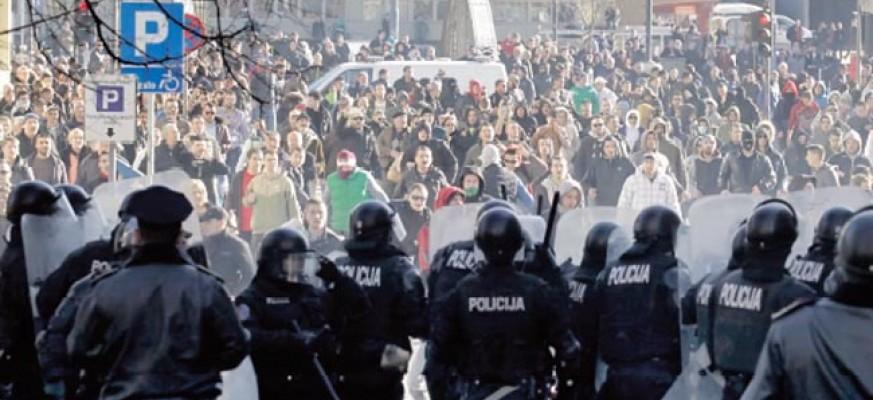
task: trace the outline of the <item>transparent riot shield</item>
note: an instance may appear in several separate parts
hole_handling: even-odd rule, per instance
[[[148,176],[122,180],[112,183],[105,183],[97,187],[93,194],[93,200],[107,220],[108,226],[115,226],[118,221],[118,210],[125,197],[136,190],[143,189],[149,186]],[[154,175],[153,184],[161,185],[182,193],[189,199],[193,198],[191,187],[191,180],[185,172],[178,170],[169,170]],[[197,241],[201,240],[198,217],[193,213],[183,222],[183,229],[192,234],[191,241]]]
[[[31,304],[35,305],[35,298],[44,280],[57,269],[68,255],[90,241],[98,239],[100,234],[99,229],[88,229],[94,228],[93,221],[85,221],[75,216],[67,199],[62,196],[55,202],[54,213],[47,215],[39,215],[25,214],[22,218],[21,232],[24,248],[28,282]],[[33,316],[37,315],[36,307],[33,306]]]
[[[592,207],[581,209],[575,209],[561,216],[557,224],[554,241],[554,248],[556,256],[556,260],[560,263],[570,259],[577,264],[581,261],[584,242],[589,230],[599,222],[611,222],[617,224],[626,234],[633,234],[633,223],[638,211],[627,209],[620,209],[612,207]]]
[[[725,195],[710,196],[698,199],[690,208],[688,214],[689,233],[683,236],[679,246],[681,255],[687,252],[688,256],[687,261],[692,282],[697,282],[708,273],[722,270],[726,267],[731,254],[731,247],[734,231],[741,221],[747,218],[758,203],[766,199],[765,196],[742,194],[723,194]]]
[[[856,210],[871,203],[873,199],[869,193],[857,187],[834,187],[792,192],[788,193],[784,198],[794,207],[799,219],[799,235],[793,247],[792,256],[805,253],[807,248],[811,245],[814,234],[814,228],[823,213],[832,207],[841,206]]]
[[[221,376],[223,382],[222,393],[217,400],[251,399],[256,400],[259,398],[257,380],[254,368],[250,357],[246,357],[238,367],[232,370],[222,372]]]
[[[436,211],[431,218],[429,228],[429,259],[432,259],[436,251],[449,244],[457,241],[472,240],[475,232],[477,212],[483,204],[467,204],[463,205],[444,207]],[[546,222],[541,217],[534,215],[519,215],[519,220],[528,238],[537,244],[544,240],[546,229]]]

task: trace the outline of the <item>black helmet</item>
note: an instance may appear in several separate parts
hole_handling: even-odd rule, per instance
[[[634,224],[634,239],[639,242],[659,243],[663,247],[671,249],[675,246],[677,233],[681,220],[677,213],[671,209],[663,206],[658,205],[645,208],[637,217]]]
[[[838,206],[829,209],[821,216],[815,228],[815,242],[821,242],[836,243],[839,238],[840,231],[853,215],[853,213],[849,208]]]
[[[497,208],[503,208],[513,212],[515,212],[514,206],[510,203],[504,200],[500,199],[491,199],[483,204],[477,212],[477,220],[484,214],[488,211]]]
[[[479,219],[474,239],[477,247],[481,250],[490,266],[506,268],[510,267],[516,254],[522,246],[524,242],[521,224],[514,212],[501,208],[497,208],[484,213]]]
[[[776,204],[781,205],[785,207],[789,210],[796,221],[798,219],[798,215],[795,209],[792,204],[785,200],[778,198],[771,198],[762,201],[755,206],[754,210],[769,204]]]
[[[375,243],[388,243],[392,231],[394,211],[389,205],[383,202],[375,200],[367,200],[357,205],[352,211],[350,215],[350,220],[349,233],[351,241],[362,242],[367,241]]]
[[[767,201],[756,206],[748,222],[746,238],[751,249],[765,250],[770,249],[790,249],[798,235],[797,219],[793,209],[782,201]]]
[[[6,217],[13,225],[19,225],[21,221],[21,217],[25,214],[47,215],[53,212],[55,203],[59,197],[58,193],[49,185],[41,181],[26,181],[18,184],[14,186],[7,202]]]
[[[257,261],[259,268],[276,263],[281,263],[289,254],[304,253],[310,250],[307,238],[295,229],[287,228],[278,228],[267,233],[262,240],[259,248]]]
[[[583,265],[589,265],[599,268],[603,268],[607,259],[610,244],[610,240],[614,231],[620,227],[612,222],[600,222],[590,229],[586,237],[583,250]]]
[[[873,273],[870,266],[873,266],[873,246],[870,246],[870,238],[873,237],[873,212],[862,212],[857,214],[853,217],[844,225],[837,244],[837,259],[840,266],[852,270],[862,270],[867,273]]]
[[[76,215],[83,215],[90,207],[91,196],[82,188],[80,186],[71,184],[60,184],[55,186],[55,190],[60,194],[63,194],[67,199],[71,205]]]
[[[731,256],[727,268],[729,270],[740,268],[745,260],[747,249],[747,242],[746,238],[747,234],[747,221],[743,220],[740,224],[735,232],[731,245]]]

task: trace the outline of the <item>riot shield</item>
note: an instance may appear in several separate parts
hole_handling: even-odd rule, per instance
[[[449,244],[457,241],[472,240],[474,236],[475,230],[477,213],[482,204],[464,204],[466,205],[450,206],[444,207],[436,211],[431,218],[429,228],[429,259],[432,259],[436,251]],[[546,228],[546,223],[541,217],[533,215],[519,215],[519,220],[528,238],[537,244],[544,240]]]
[[[126,196],[135,191],[149,186],[148,177],[138,177],[140,178],[126,179],[111,183],[103,183],[95,189],[92,200],[98,207],[107,220],[109,227],[117,224],[119,207]],[[185,172],[178,170],[169,170],[154,175],[153,184],[162,185],[184,194],[187,198],[192,199],[191,180]],[[198,218],[196,213],[192,213],[183,223],[183,229],[192,234],[191,241],[200,241],[201,237]]]
[[[633,223],[639,211],[628,209],[622,209],[611,207],[592,207],[581,209],[575,209],[561,216],[557,223],[555,234],[554,245],[556,260],[560,263],[571,258],[575,264],[581,263],[584,242],[589,230],[599,222],[611,222],[617,224],[629,236],[633,231]]]
[[[758,203],[766,199],[765,196],[742,194],[725,194],[700,198],[690,207],[688,214],[688,235],[680,235],[679,253],[684,254],[687,250],[689,267],[692,282],[697,282],[708,273],[722,270],[726,267],[731,254],[731,245],[735,229],[741,221],[747,218]]]
[[[36,295],[45,279],[60,266],[63,261],[69,254],[78,249],[88,242],[99,238],[101,229],[93,221],[80,219],[73,215],[69,203],[65,197],[60,197],[56,204],[55,213],[48,215],[39,215],[25,214],[22,218],[21,230],[30,296],[33,306]],[[34,316],[36,316],[36,307],[33,307]]]
[[[795,209],[798,215],[799,223],[799,234],[793,248],[791,259],[797,254],[804,254],[812,242],[815,226],[823,213],[832,207],[843,206],[855,210],[870,204],[873,199],[869,193],[857,187],[834,187],[791,192],[784,197]]]
[[[256,400],[259,398],[257,380],[254,368],[250,357],[246,357],[238,367],[232,370],[220,373],[223,382],[222,393],[217,400],[251,399]]]

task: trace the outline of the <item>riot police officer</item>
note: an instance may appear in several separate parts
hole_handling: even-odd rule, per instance
[[[809,248],[806,255],[800,256],[793,260],[788,267],[788,271],[794,278],[811,286],[820,296],[824,296],[824,282],[833,270],[837,239],[843,226],[853,215],[850,209],[843,207],[833,207],[825,212],[821,217],[816,226],[813,242]]]
[[[685,268],[676,257],[674,251],[680,218],[673,210],[662,206],[653,206],[643,210],[634,221],[634,243],[628,251],[621,255],[618,261],[601,272],[595,285],[594,301],[596,305],[598,332],[598,350],[608,366],[608,374],[599,396],[608,399],[660,399],[667,391],[681,370],[679,311],[679,292],[689,279]]]
[[[394,232],[393,220],[394,212],[386,203],[378,201],[364,201],[353,209],[350,218],[349,236],[344,245],[349,256],[339,258],[336,263],[340,272],[355,280],[365,291],[372,307],[371,311],[362,318],[349,324],[349,339],[344,341],[338,367],[340,397],[347,400],[360,399],[401,399],[403,395],[401,380],[411,353],[410,337],[424,337],[427,332],[427,319],[423,283],[409,257],[399,249]]]
[[[869,268],[873,263],[873,249],[870,245],[870,238],[873,234],[873,211],[860,211],[844,225],[837,246],[837,266],[824,286],[827,297],[803,302],[798,302],[775,315],[752,380],[742,398],[751,400],[779,398],[800,400],[829,398],[868,399],[873,397],[873,339],[868,333],[873,322],[873,304],[870,294],[873,289],[873,277]]]
[[[543,353],[543,347],[553,346],[558,367],[571,368],[578,363],[579,345],[548,293],[548,285],[538,278],[518,271],[513,262],[524,241],[521,225],[513,212],[503,209],[493,209],[483,214],[479,220],[474,241],[486,259],[480,271],[463,279],[445,301],[434,324],[432,356],[439,362],[456,368],[459,373],[462,398],[476,400],[491,398],[516,399],[545,399],[547,390],[542,372],[552,368],[542,365],[550,360]]]
[[[610,222],[601,222],[592,227],[585,240],[581,264],[577,266],[570,261],[561,267],[569,283],[571,306],[572,326],[575,335],[583,345],[580,358],[579,374],[576,378],[574,387],[560,387],[559,392],[562,398],[573,399],[593,399],[595,392],[595,375],[598,351],[597,344],[597,315],[590,310],[593,302],[593,290],[597,277],[607,264],[614,261],[630,245],[629,240],[619,226]]]
[[[55,186],[56,192],[66,197],[73,209],[74,213],[78,216],[82,215],[91,208],[91,197],[84,189],[79,186],[71,184],[60,184]]]
[[[221,393],[219,372],[236,367],[248,353],[247,336],[237,317],[235,309],[219,279],[201,267],[194,265],[181,249],[182,223],[194,209],[183,194],[161,186],[152,186],[132,194],[127,209],[131,217],[133,251],[122,267],[100,276],[79,302],[75,320],[67,339],[70,361],[76,365],[87,365],[95,375],[103,378],[100,389],[101,397],[136,398],[215,398]]]
[[[268,233],[262,241],[257,261],[258,271],[251,285],[236,300],[243,324],[251,335],[252,359],[258,380],[259,398],[264,400],[294,398],[336,400],[334,384],[329,377],[335,365],[338,343],[348,321],[360,318],[368,308],[366,295],[357,283],[340,273],[331,261],[312,252],[306,239],[300,232],[287,228],[279,228]]]
[[[798,235],[796,214],[789,204],[780,200],[773,199],[760,203],[749,218],[746,229],[747,253],[746,261],[740,269],[729,273],[714,285],[709,299],[711,324],[710,341],[707,346],[712,349],[713,364],[723,373],[726,382],[723,391],[723,399],[736,399],[742,394],[751,378],[773,314],[796,300],[816,295],[809,287],[791,277],[784,268],[785,262]]]
[[[22,216],[26,214],[49,215],[54,211],[59,195],[50,185],[39,181],[28,181],[19,184],[14,187],[7,203],[6,219],[12,224],[6,237],[8,244],[0,260],[0,320],[0,384],[7,388],[11,386],[11,399],[38,399],[44,397],[35,347],[35,324],[29,289],[21,229]]]

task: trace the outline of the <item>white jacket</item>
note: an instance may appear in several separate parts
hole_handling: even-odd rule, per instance
[[[681,216],[681,210],[678,199],[676,188],[672,179],[667,175],[658,171],[653,180],[645,176],[639,167],[637,172],[625,181],[617,204],[618,208],[627,208],[640,211],[650,206],[656,205],[660,205],[668,207],[674,210],[677,214]]]

